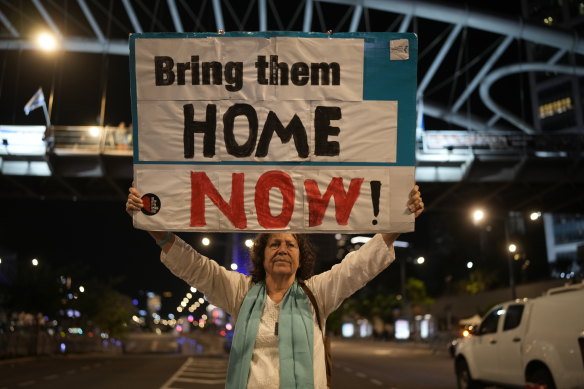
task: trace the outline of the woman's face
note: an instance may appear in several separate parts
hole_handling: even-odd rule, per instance
[[[299,255],[300,255],[297,239],[292,234],[280,233],[274,233],[269,236],[264,252],[264,259],[263,263],[267,276],[278,277],[288,277],[296,274],[296,272],[300,265]]]

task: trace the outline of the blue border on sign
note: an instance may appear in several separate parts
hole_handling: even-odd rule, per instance
[[[418,45],[417,36],[412,33],[383,33],[375,32],[337,33],[333,34],[312,32],[276,31],[267,32],[227,32],[223,34],[215,33],[141,33],[131,34],[129,40],[130,91],[132,103],[133,137],[133,163],[147,165],[157,164],[170,165],[245,165],[266,166],[271,165],[306,166],[415,166],[416,101]],[[135,51],[135,39],[170,39],[203,38],[209,37],[294,37],[336,39],[364,39],[364,75],[363,100],[391,100],[398,101],[397,159],[395,163],[293,161],[279,162],[231,161],[210,162],[190,161],[139,161],[139,142],[138,133],[139,125],[137,111],[137,89]],[[409,60],[390,60],[390,41],[396,39],[409,39]]]

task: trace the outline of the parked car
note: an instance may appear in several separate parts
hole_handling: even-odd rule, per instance
[[[548,290],[545,295],[532,299],[519,299],[498,304],[484,316],[477,330],[470,336],[459,341],[455,351],[455,370],[459,389],[473,389],[482,388],[486,385],[497,385],[521,388],[554,389],[584,389],[584,281],[582,283]]]

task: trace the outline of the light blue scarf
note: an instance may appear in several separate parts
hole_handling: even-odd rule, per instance
[[[313,365],[313,320],[309,300],[296,280],[286,294],[281,304],[278,327],[279,341],[280,376],[280,389],[310,389],[314,388]],[[243,302],[236,325],[229,361],[226,388],[231,389],[245,389],[247,385],[252,355],[261,318],[266,298],[266,288],[264,282],[259,282],[250,289]]]

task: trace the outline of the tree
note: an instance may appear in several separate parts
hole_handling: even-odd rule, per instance
[[[473,295],[483,292],[490,289],[493,284],[496,280],[495,272],[484,270],[479,270],[472,271],[469,275],[469,280],[463,280],[458,282],[457,289],[458,293],[464,294],[469,293]]]
[[[93,324],[114,338],[122,338],[131,328],[129,324],[132,318],[136,313],[136,308],[132,303],[131,298],[119,292],[110,286],[104,286],[94,282],[88,285],[87,292],[80,297],[78,306],[88,325]]]
[[[434,299],[430,298],[427,293],[426,287],[423,281],[415,278],[408,278],[406,282],[406,292],[407,298],[410,304],[414,306],[426,306],[432,304],[434,301]]]

